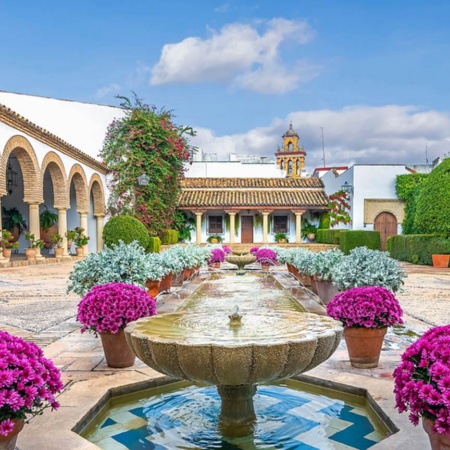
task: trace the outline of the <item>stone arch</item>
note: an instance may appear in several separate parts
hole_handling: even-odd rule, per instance
[[[29,141],[24,136],[15,135],[10,138],[5,145],[0,163],[0,193],[6,195],[6,178],[7,162],[13,151],[19,162],[23,177],[24,191],[24,202],[29,203],[43,203],[43,184],[42,179],[39,175],[40,173],[39,166],[35,151]]]
[[[44,158],[41,168],[41,173],[42,183],[43,183],[45,171],[48,168],[50,175],[52,179],[54,195],[54,207],[58,209],[63,208],[69,208],[70,206],[69,190],[66,176],[64,166],[60,157],[55,152],[48,152]]]
[[[78,164],[74,164],[70,171],[67,184],[69,189],[69,196],[70,194],[70,187],[72,182],[74,183],[76,199],[76,211],[79,213],[85,213],[89,212],[89,202],[88,187],[87,178],[85,173],[82,167]]]
[[[102,181],[99,175],[95,173],[92,175],[89,186],[89,193],[93,192],[92,193],[94,205],[93,203],[93,216],[104,216],[106,208],[105,203],[105,193]]]

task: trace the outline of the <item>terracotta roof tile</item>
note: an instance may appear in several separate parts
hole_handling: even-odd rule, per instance
[[[187,189],[192,188],[249,188],[263,189],[266,188],[290,188],[294,189],[303,188],[314,188],[323,189],[324,187],[323,182],[318,178],[234,178],[185,178],[182,182],[182,187]]]

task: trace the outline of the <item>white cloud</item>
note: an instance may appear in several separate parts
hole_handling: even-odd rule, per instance
[[[450,151],[450,116],[446,113],[409,106],[388,105],[379,107],[365,106],[352,106],[337,110],[298,111],[290,113],[284,119],[276,119],[268,126],[255,128],[245,133],[233,135],[217,136],[210,130],[200,128],[194,140],[195,145],[202,147],[203,151],[209,153],[217,153],[219,158],[225,159],[230,152],[241,154],[255,154],[273,159],[278,145],[282,143],[282,135],[288,128],[290,121],[299,135],[301,144],[307,153],[306,166],[311,171],[316,167],[323,167],[321,132],[320,127],[324,127],[325,157],[327,166],[334,166],[358,164],[425,164],[425,145],[427,144],[429,161]]]
[[[305,44],[312,39],[314,32],[306,22],[277,18],[269,21],[262,21],[258,24],[266,30],[260,34],[257,28],[247,24],[233,23],[225,25],[220,31],[210,30],[210,36],[206,39],[195,37],[189,37],[178,43],[164,45],[160,59],[152,68],[151,85],[174,84],[191,84],[203,82],[232,83],[247,89],[269,94],[282,93],[296,89],[299,84],[317,76],[318,68],[301,59],[289,67],[281,62],[280,49],[283,43]]]
[[[114,95],[118,94],[120,89],[120,85],[113,83],[98,89],[97,90],[95,94],[96,99],[97,98],[103,98],[109,95],[114,94]]]

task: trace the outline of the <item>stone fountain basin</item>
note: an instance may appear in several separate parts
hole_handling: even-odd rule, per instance
[[[255,384],[285,379],[312,369],[330,357],[339,344],[343,331],[342,324],[329,317],[306,313],[277,311],[272,314],[253,314],[243,317],[241,327],[231,327],[226,316],[218,318],[206,314],[184,313],[176,313],[144,318],[129,324],[125,329],[127,341],[139,359],[155,370],[174,377],[205,384],[234,386]]]
[[[227,255],[225,258],[226,261],[232,264],[238,265],[238,267],[243,267],[246,265],[252,264],[256,261],[256,257],[255,256],[250,254],[245,254],[247,255]]]

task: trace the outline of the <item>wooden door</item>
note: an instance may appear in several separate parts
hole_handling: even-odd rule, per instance
[[[386,241],[389,236],[397,235],[397,222],[396,217],[392,214],[388,212],[381,212],[375,219],[374,226],[374,230],[380,232],[381,242],[381,250],[385,252],[386,246]]]
[[[253,243],[253,216],[241,216],[241,242],[244,243]]]

